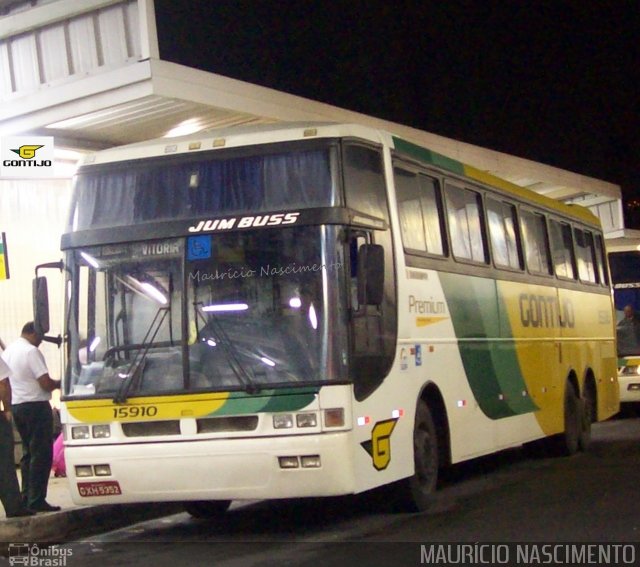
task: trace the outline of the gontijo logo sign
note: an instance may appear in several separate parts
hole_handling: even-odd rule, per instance
[[[28,137],[7,137],[0,140],[0,153],[1,157],[0,168],[0,177],[7,177],[30,178],[37,177],[49,177],[53,176],[54,152],[54,144],[53,137],[44,137],[40,136]]]

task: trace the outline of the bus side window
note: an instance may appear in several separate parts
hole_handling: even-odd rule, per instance
[[[521,222],[527,267],[531,273],[538,274],[550,275],[551,271],[549,253],[548,238],[545,219],[543,215],[522,209],[521,214]]]
[[[550,220],[550,229],[552,249],[552,255],[555,272],[558,277],[566,279],[576,279],[575,266],[575,259],[573,249],[571,231],[570,225],[553,220]]]
[[[597,267],[598,271],[599,283],[603,285],[609,285],[609,274],[606,267],[605,259],[605,255],[603,241],[602,236],[598,234],[595,237],[595,243],[596,257]]]
[[[522,255],[518,243],[515,206],[511,204],[497,201],[491,198],[487,198],[486,202],[489,233],[494,262],[498,267],[509,268],[520,270],[523,268]]]
[[[389,220],[382,155],[380,150],[355,144],[347,144],[344,148],[343,156],[344,166],[344,178],[347,206],[352,209],[386,221]]]
[[[441,256],[445,254],[444,244],[442,237],[442,225],[441,202],[436,180],[425,175],[415,173],[396,167],[394,173],[397,203],[403,241],[405,250],[421,252]]]
[[[468,260],[481,263],[487,263],[487,257],[482,224],[481,201],[480,196],[477,192],[451,185],[447,185],[446,192],[447,215],[449,226],[451,247],[453,254],[456,259]]]
[[[594,238],[591,232],[576,228],[574,231],[578,268],[578,274],[581,281],[585,282],[596,283],[596,270],[597,262],[595,256]]]

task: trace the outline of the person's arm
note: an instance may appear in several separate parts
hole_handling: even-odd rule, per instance
[[[47,392],[51,392],[56,389],[60,388],[60,381],[52,379],[49,375],[44,357],[38,349],[33,349],[29,352],[28,359],[31,370],[36,377],[37,375],[37,380],[41,388]]]
[[[2,402],[3,409],[2,412],[5,419],[10,420],[11,418],[11,388],[10,383],[8,379],[2,379],[0,382],[0,402]]]
[[[50,377],[48,373],[46,373],[37,378],[41,388],[47,392],[51,392],[56,389],[60,388],[60,380],[55,380]]]

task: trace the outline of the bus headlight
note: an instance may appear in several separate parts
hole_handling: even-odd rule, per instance
[[[75,467],[75,471],[76,477],[89,477],[93,476],[93,469],[91,465],[76,465]]]
[[[296,415],[296,423],[297,427],[301,428],[308,427],[316,427],[317,423],[317,417],[315,413],[300,413]]]
[[[76,440],[89,439],[90,437],[90,433],[89,426],[84,425],[82,426],[71,426],[71,433],[72,439]]]
[[[301,462],[302,468],[317,468],[321,467],[321,460],[319,455],[309,455],[305,456],[301,456]]]
[[[95,476],[110,476],[111,472],[110,465],[106,464],[101,464],[103,465],[96,465],[94,466],[94,470]]]
[[[278,457],[279,464],[280,468],[285,469],[290,469],[299,468],[299,461],[298,457],[294,456],[288,456],[284,457]]]
[[[110,427],[107,423],[102,425],[94,425],[92,428],[92,434],[93,438],[110,438]]]
[[[278,414],[273,416],[273,425],[274,429],[287,429],[293,427],[293,414]]]

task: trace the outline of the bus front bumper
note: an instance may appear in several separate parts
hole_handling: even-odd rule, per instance
[[[131,444],[65,447],[66,466],[73,501],[78,504],[127,503],[134,502],[200,500],[266,499],[340,495],[353,493],[355,485],[351,433],[347,431],[312,435]]]

